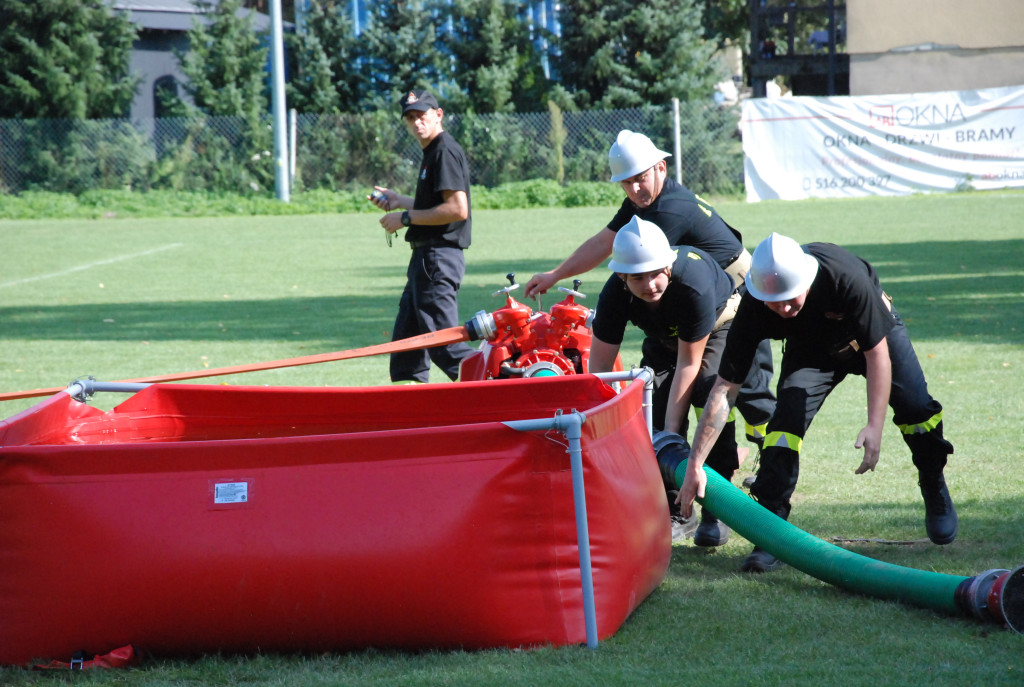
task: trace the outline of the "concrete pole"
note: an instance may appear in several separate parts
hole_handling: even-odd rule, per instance
[[[271,31],[271,68],[272,90],[272,106],[274,141],[275,180],[276,198],[289,203],[289,172],[287,143],[286,106],[284,78],[283,29],[281,0],[271,0],[270,5]]]

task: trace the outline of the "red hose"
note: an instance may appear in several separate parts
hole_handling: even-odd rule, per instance
[[[327,362],[435,347],[470,340],[470,336],[465,326],[457,326],[397,341],[344,351],[313,355],[274,361],[209,369],[117,381],[128,383],[152,383],[176,381],[235,374]],[[0,401],[21,399],[52,395],[67,388],[61,387],[4,393],[0,394]]]

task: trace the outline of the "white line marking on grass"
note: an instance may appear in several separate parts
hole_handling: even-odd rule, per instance
[[[60,277],[96,267],[150,255],[167,250],[183,246],[179,243],[175,243],[156,248],[138,253],[131,254],[94,262],[78,266],[58,272],[25,278],[3,283],[0,283],[0,288],[10,287],[47,279]]]

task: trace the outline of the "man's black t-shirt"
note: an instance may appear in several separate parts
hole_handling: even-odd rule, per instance
[[[734,285],[731,279],[705,251],[689,246],[678,246],[676,259],[672,267],[668,286],[656,306],[634,296],[616,273],[610,277],[601,292],[593,325],[593,334],[603,342],[617,345],[622,343],[627,321],[640,328],[648,339],[658,341],[663,349],[671,352],[671,361],[674,362],[678,340],[689,342],[697,341],[711,333],[718,316],[732,293]]]
[[[840,247],[830,243],[811,243],[803,246],[804,251],[817,259],[819,266],[800,314],[793,318],[782,318],[748,293],[744,294],[728,335],[719,373],[728,382],[742,383],[750,368],[757,345],[764,339],[786,340],[786,356],[816,357],[854,339],[861,351],[871,349],[883,339],[896,324],[892,314],[883,301],[881,287],[875,270],[869,263]]]
[[[685,245],[694,246],[707,252],[723,268],[729,265],[743,250],[740,234],[726,223],[713,208],[687,188],[667,176],[662,190],[656,199],[647,208],[639,208],[627,197],[607,227],[616,232],[635,215],[653,223],[663,230],[671,245]]]
[[[443,130],[424,150],[414,200],[414,209],[428,209],[444,203],[443,191],[465,191],[469,203],[470,179],[468,165],[464,151],[451,135]],[[471,211],[466,220],[454,222],[447,225],[411,225],[404,238],[408,241],[435,241],[439,244],[467,248],[471,242]]]

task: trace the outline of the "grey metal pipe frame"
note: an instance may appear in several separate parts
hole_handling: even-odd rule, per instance
[[[546,431],[553,430],[562,432],[568,441],[572,482],[583,599],[586,640],[588,648],[596,649],[598,645],[593,577],[583,475],[581,437],[583,424],[586,420],[585,414],[575,410],[568,414],[558,413],[552,418],[503,422],[506,426],[519,431]]]
[[[653,390],[654,374],[652,369],[647,367],[635,368],[626,371],[599,373],[593,374],[603,381],[607,382],[617,389],[617,382],[624,381],[631,381],[642,378],[644,382],[642,408],[649,433],[653,439]]]
[[[546,431],[553,430],[561,432],[568,440],[572,483],[583,600],[587,648],[596,649],[598,644],[594,588],[582,460],[582,426],[587,419],[584,413],[574,410],[569,414],[558,412],[554,417],[530,420],[510,421],[502,423],[518,431]],[[652,430],[651,398],[653,390],[653,371],[649,368],[640,368],[622,372],[596,373],[597,377],[606,382],[630,381],[642,379],[644,383],[643,406],[649,434]]]
[[[67,388],[66,392],[78,401],[83,402],[88,398],[98,392],[135,393],[151,385],[147,383],[115,382],[103,382],[90,378],[74,380]]]

